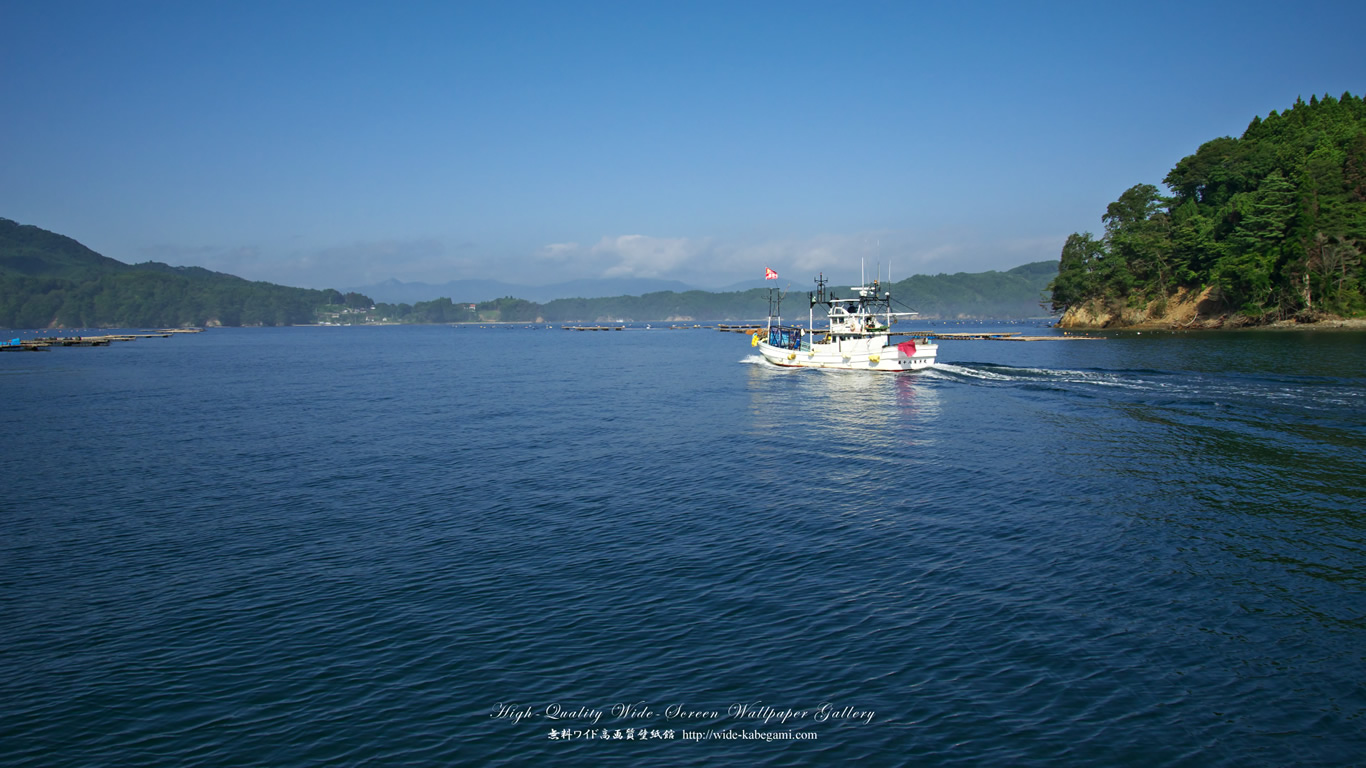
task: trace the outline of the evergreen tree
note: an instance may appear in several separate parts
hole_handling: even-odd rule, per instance
[[[1366,102],[1347,92],[1339,98],[1312,96],[1308,103],[1299,98],[1290,109],[1254,118],[1241,138],[1221,137],[1205,143],[1192,155],[1180,160],[1163,180],[1173,197],[1163,198],[1151,184],[1134,185],[1105,209],[1103,242],[1087,245],[1091,235],[1073,235],[1064,247],[1053,289],[1055,309],[1091,302],[1139,304],[1165,297],[1178,288],[1198,290],[1212,285],[1226,308],[1259,319],[1287,317],[1307,308],[1349,314],[1366,309],[1361,253],[1366,249]],[[1090,256],[1081,260],[1077,254],[1084,244]]]

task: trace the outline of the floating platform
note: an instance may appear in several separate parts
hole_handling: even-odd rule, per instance
[[[30,340],[34,343],[43,344],[50,346],[75,347],[107,346],[116,341],[130,341],[137,337],[120,335],[104,335],[99,336],[51,337],[38,337]]]
[[[0,352],[37,351],[47,351],[50,345],[32,340],[24,340],[22,341],[0,343]]]
[[[44,351],[54,347],[89,347],[108,346],[114,342],[132,341],[141,338],[168,338],[175,333],[200,333],[204,329],[166,329],[150,333],[101,335],[95,336],[39,337],[28,339],[13,339],[7,342],[0,343],[0,351]]]
[[[562,329],[566,330],[581,331],[620,331],[624,330],[625,326],[562,326]]]

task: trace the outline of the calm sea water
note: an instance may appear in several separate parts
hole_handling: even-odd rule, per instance
[[[937,369],[903,376],[773,369],[752,356],[747,337],[702,330],[582,333],[520,328],[389,327],[219,330],[107,347],[0,356],[0,469],[0,761],[9,766],[194,765],[887,765],[1343,765],[1366,756],[1366,335],[1347,333],[1142,334],[1079,342],[942,342]]]

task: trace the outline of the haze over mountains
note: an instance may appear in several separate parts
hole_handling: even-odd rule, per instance
[[[441,284],[399,281],[394,279],[370,285],[348,287],[345,291],[364,294],[378,302],[414,304],[446,297],[459,302],[481,302],[512,296],[543,304],[558,299],[581,298],[585,299],[621,296],[636,296],[663,291],[683,292],[697,290],[716,292],[742,291],[766,285],[762,277],[715,289],[704,289],[675,280],[643,278],[586,278],[546,285],[534,286],[479,279],[449,281]],[[810,280],[809,276],[802,281],[803,285]]]
[[[441,284],[432,284],[420,282],[403,282],[393,279],[374,284],[345,289],[369,296],[378,302],[414,304],[418,302],[446,298],[461,302],[482,302],[510,296],[541,303],[564,298],[595,298],[626,295],[637,295],[660,291],[682,292],[695,289],[679,281],[641,278],[618,278],[614,279],[582,279],[541,286],[531,286],[484,279],[456,280]]]

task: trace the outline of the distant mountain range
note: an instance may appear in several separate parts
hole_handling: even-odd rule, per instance
[[[531,286],[507,283],[495,280],[458,280],[440,284],[417,282],[403,282],[393,279],[375,284],[344,289],[349,292],[361,293],[377,301],[394,304],[405,303],[412,304],[444,298],[449,298],[456,302],[477,303],[507,297],[515,297],[538,303],[545,303],[556,299],[579,298],[585,299],[618,296],[635,296],[662,291],[684,292],[697,289],[679,281],[642,278],[605,278],[601,279],[582,279],[541,286]]]
[[[691,291],[718,293],[740,292],[772,286],[787,288],[791,280],[767,281],[762,278],[751,279],[714,289],[701,288],[675,280],[643,278],[604,278],[600,279],[581,279],[539,286],[534,286],[479,279],[457,280],[439,284],[419,282],[404,282],[392,279],[379,283],[342,289],[370,297],[377,302],[413,304],[447,298],[455,302],[475,303],[513,297],[542,304],[561,299],[585,299],[636,296],[665,291],[680,293]],[[807,279],[801,284],[804,291],[811,280]]]

